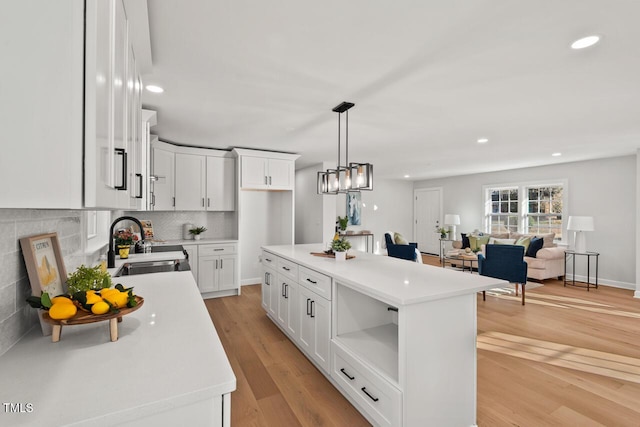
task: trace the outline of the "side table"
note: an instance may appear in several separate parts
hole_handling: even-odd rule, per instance
[[[586,286],[576,284],[575,275],[575,263],[577,256],[583,256],[587,257],[587,274],[586,289],[589,291],[591,285],[595,285],[596,290],[598,287],[598,273],[599,253],[590,251],[582,252],[577,252],[573,250],[566,250],[564,260],[564,287],[568,285],[579,287],[584,287]],[[591,263],[591,258],[595,258],[595,283],[591,283],[590,269]],[[571,258],[572,264],[572,276],[571,280],[567,280],[567,262],[569,258]]]
[[[441,238],[439,239],[440,243],[440,261],[443,268],[445,265],[445,250],[446,242],[452,242],[455,240],[445,238]]]

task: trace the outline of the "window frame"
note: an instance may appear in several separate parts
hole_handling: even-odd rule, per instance
[[[490,226],[492,213],[491,208],[491,192],[495,190],[504,190],[517,188],[518,193],[517,232],[520,233],[528,233],[528,227],[527,220],[530,216],[528,212],[528,189],[538,187],[562,187],[562,223],[561,227],[562,233],[560,237],[557,236],[553,239],[558,242],[565,242],[568,240],[566,226],[569,209],[568,200],[569,184],[567,179],[554,179],[552,180],[537,180],[517,182],[510,182],[495,184],[483,185],[482,192],[484,210],[483,221],[483,226],[484,232],[489,233],[491,232]]]

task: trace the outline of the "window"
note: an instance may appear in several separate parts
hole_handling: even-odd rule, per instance
[[[546,234],[554,232],[557,239],[562,240],[562,222],[563,200],[563,188],[560,184],[555,186],[534,186],[526,188],[527,196],[527,209],[524,214],[524,233]]]
[[[491,233],[509,232],[516,232],[518,229],[518,187],[510,187],[512,188],[491,189],[487,192],[489,193],[487,211],[487,225],[486,229]]]
[[[525,233],[540,234],[555,233],[555,240],[563,240],[563,210],[566,205],[565,200],[567,183],[563,181],[549,183],[534,183],[512,184],[500,186],[484,186],[485,214],[485,232],[492,233],[519,232]]]

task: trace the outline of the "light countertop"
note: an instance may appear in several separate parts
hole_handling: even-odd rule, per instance
[[[43,336],[39,325],[0,358],[1,402],[32,403],[33,412],[27,413],[10,413],[0,410],[0,425],[33,426],[54,425],[114,425],[125,421],[130,422],[145,416],[229,393],[236,389],[236,379],[192,275],[187,271],[141,275],[115,278],[113,283],[122,283],[125,287],[134,286],[134,292],[144,298],[144,305],[136,311],[125,316],[119,326],[119,340],[110,343],[108,322],[63,327],[61,341],[52,344],[50,336]]]
[[[385,302],[398,306],[406,305],[478,292],[506,285],[506,281],[429,265],[422,264],[395,258],[356,251],[349,251],[355,258],[340,262],[332,258],[324,258],[311,255],[311,252],[322,252],[324,248],[321,244],[266,246],[262,249],[332,277],[339,282]]]

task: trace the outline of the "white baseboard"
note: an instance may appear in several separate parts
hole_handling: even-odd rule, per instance
[[[242,279],[241,282],[241,286],[250,285],[260,284],[261,282],[261,278],[259,277],[255,277],[257,278]]]
[[[634,294],[634,298],[640,298],[640,290],[636,290]]]
[[[617,281],[604,278],[598,278],[598,286],[608,286],[612,287],[632,290],[636,290],[636,284],[632,283]],[[580,281],[586,283],[587,277],[583,276],[576,275],[575,278],[576,282]],[[591,284],[594,285],[595,280],[593,276]]]

